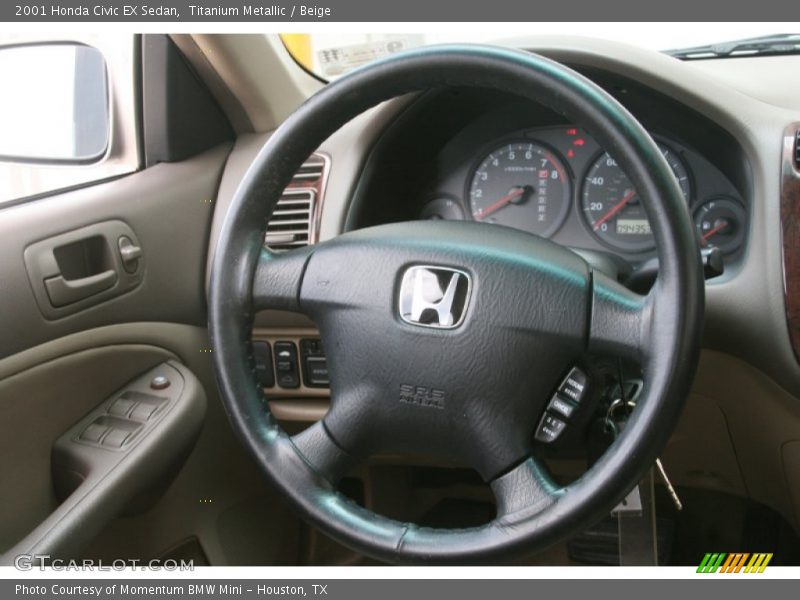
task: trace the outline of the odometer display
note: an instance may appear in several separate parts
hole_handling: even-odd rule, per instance
[[[608,153],[603,153],[590,167],[583,182],[582,201],[582,210],[589,228],[601,241],[620,251],[638,252],[652,249],[655,245],[648,218],[639,196],[627,176]],[[684,197],[688,204],[691,194],[691,189],[688,171],[677,154],[660,143],[659,148],[674,173]]]
[[[468,192],[471,213],[474,220],[507,225],[548,238],[558,229],[568,212],[570,201],[570,183],[565,166],[549,149],[535,142],[526,141],[508,143],[494,150],[480,162],[470,178]]]
[[[620,235],[648,235],[652,233],[648,220],[644,219],[617,219],[616,224],[616,232]]]

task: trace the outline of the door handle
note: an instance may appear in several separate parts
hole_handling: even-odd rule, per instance
[[[55,320],[86,309],[133,290],[142,283],[145,273],[145,255],[136,235],[129,225],[119,220],[111,220],[93,224],[32,243],[25,248],[24,259],[34,296],[42,314],[47,320]]]
[[[54,307],[61,307],[78,301],[101,292],[115,285],[118,277],[116,270],[110,269],[94,275],[74,280],[67,280],[61,275],[44,280],[47,293],[51,302]]]

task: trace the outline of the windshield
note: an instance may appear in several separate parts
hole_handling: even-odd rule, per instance
[[[296,61],[319,78],[330,81],[359,66],[386,55],[421,46],[445,43],[494,43],[513,38],[540,35],[576,35],[613,40],[659,51],[671,51],[700,46],[712,45],[739,40],[800,31],[800,23],[564,23],[478,24],[465,24],[457,29],[408,33],[305,33],[281,34],[281,38]],[[696,58],[707,58],[714,55],[706,53]],[[678,53],[683,58],[695,57]]]

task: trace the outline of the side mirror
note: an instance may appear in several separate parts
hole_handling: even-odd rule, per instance
[[[109,115],[108,80],[105,61],[100,51],[89,46],[69,43],[8,46],[0,49],[0,116],[0,161],[48,163],[88,163],[101,159],[108,146],[110,124]]]

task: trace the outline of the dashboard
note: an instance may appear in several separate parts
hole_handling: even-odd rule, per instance
[[[586,131],[570,125],[523,129],[490,141],[465,160],[461,166],[432,184],[431,198],[426,201],[419,216],[424,219],[467,219],[517,228],[572,246],[603,249],[634,258],[653,252],[655,245],[644,205],[630,181],[611,154],[602,149]],[[735,188],[703,157],[673,140],[657,138],[659,148],[674,174],[694,220],[701,245],[717,245],[725,254],[734,255],[741,249],[747,227],[747,218],[744,203]]]
[[[634,266],[655,257],[655,244],[643,202],[613,155],[599,145],[588,131],[542,109],[497,96],[464,93],[448,98],[448,92],[437,98],[420,100],[419,111],[406,117],[412,124],[384,137],[385,148],[376,149],[384,168],[366,172],[366,187],[384,196],[383,212],[361,215],[361,226],[390,221],[420,219],[468,220],[516,228],[573,248],[613,254]],[[726,164],[718,148],[726,142],[707,138],[715,134],[703,125],[681,117],[682,127],[672,129],[657,100],[642,99],[637,118],[655,125],[650,130],[673,173],[694,222],[701,247],[717,246],[730,266],[738,263],[745,248],[749,226],[749,204],[740,182],[725,172]],[[693,142],[698,133],[706,138],[700,149]],[[392,184],[379,186],[377,177]],[[728,159],[728,172],[736,171]],[[415,137],[405,132],[412,127]]]

